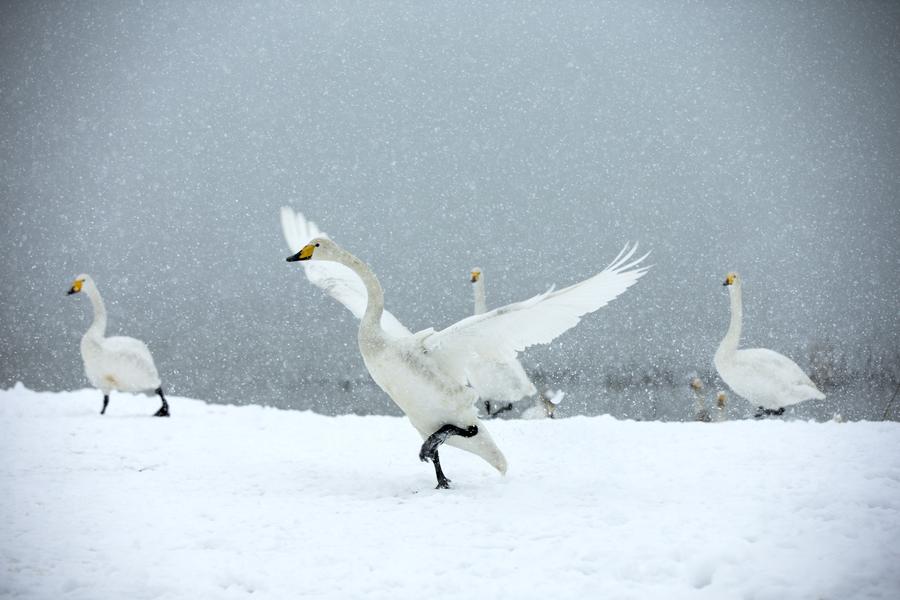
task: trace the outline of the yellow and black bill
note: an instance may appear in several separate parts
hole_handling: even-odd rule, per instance
[[[75,294],[81,292],[83,284],[83,279],[75,280],[66,294],[69,295]]]
[[[311,244],[307,244],[297,253],[286,258],[286,262],[292,262],[309,260],[312,256],[315,249],[315,245]]]

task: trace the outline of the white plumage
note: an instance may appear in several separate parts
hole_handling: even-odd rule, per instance
[[[724,284],[729,287],[731,306],[731,319],[728,331],[718,347],[714,357],[714,364],[723,381],[736,393],[769,413],[782,412],[784,408],[809,399],[824,399],[824,395],[796,363],[779,353],[766,349],[738,349],[742,325],[742,281],[737,273],[729,273]]]
[[[483,400],[507,406],[523,398],[536,394],[537,390],[529,378],[518,358],[505,355],[482,355],[479,360],[472,363],[467,370],[469,381]],[[487,312],[484,271],[477,267],[471,270],[470,279],[473,287],[474,305],[474,314],[479,315]]]
[[[403,411],[425,440],[419,457],[433,459],[439,487],[448,487],[437,458],[437,446],[445,440],[449,444],[478,455],[502,473],[506,471],[507,461],[478,417],[474,404],[478,395],[468,384],[468,367],[482,355],[512,356],[531,345],[548,342],[575,325],[583,315],[603,306],[637,281],[647,269],[636,267],[642,258],[629,262],[635,249],[626,247],[612,264],[596,276],[563,290],[542,294],[528,300],[467,318],[442,331],[427,329],[414,334],[396,335],[384,326],[384,294],[379,282],[367,265],[326,237],[316,237],[288,260],[340,263],[358,276],[366,293],[365,309],[361,316],[358,341],[363,360],[374,380]],[[346,292],[352,285],[332,285],[324,289],[330,293],[337,289]],[[334,296],[353,310],[344,299]]]
[[[76,278],[68,293],[73,294],[84,291],[92,303],[94,315],[93,322],[81,339],[80,348],[86,375],[92,386],[102,391],[104,395],[104,404],[100,414],[105,413],[111,390],[132,393],[153,390],[160,396],[163,404],[155,416],[169,416],[168,405],[161,388],[161,381],[149,349],[143,342],[134,338],[121,336],[105,337],[107,318],[106,309],[98,289],[90,276],[83,273]]]

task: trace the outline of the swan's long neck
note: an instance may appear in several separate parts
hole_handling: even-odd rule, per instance
[[[381,330],[381,319],[384,309],[384,295],[382,287],[373,272],[364,262],[345,250],[341,249],[342,254],[339,262],[353,270],[363,282],[367,292],[367,306],[360,324],[360,332],[373,332]]]
[[[486,296],[484,284],[483,273],[473,285],[474,301],[474,314],[477,315],[487,312],[486,300]]]
[[[101,338],[105,336],[107,321],[107,313],[102,299],[98,289],[92,282],[85,281],[84,290],[91,302],[94,313],[94,319],[91,325],[88,329],[85,335],[95,336]]]
[[[736,352],[740,339],[742,324],[742,308],[741,289],[739,284],[730,286],[731,316],[730,324],[726,334],[719,346],[716,354],[731,354]]]

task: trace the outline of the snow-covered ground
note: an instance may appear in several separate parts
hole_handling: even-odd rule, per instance
[[[893,423],[728,422],[719,424],[630,422],[600,417],[534,421],[495,421],[489,427],[511,464],[505,479],[475,457],[445,447],[441,461],[455,489],[435,491],[433,469],[416,458],[420,439],[405,420],[393,417],[331,417],[251,406],[233,407],[171,397],[172,419],[152,418],[158,399],[114,394],[107,415],[100,417],[101,396],[94,390],[55,394],[17,388],[0,393],[0,596],[30,598],[596,598],[832,599],[900,597],[900,425]]]

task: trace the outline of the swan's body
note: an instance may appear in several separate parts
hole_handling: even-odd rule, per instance
[[[102,391],[104,395],[104,403],[101,414],[105,413],[111,391],[131,393],[152,390],[159,394],[163,403],[156,416],[169,416],[168,405],[161,388],[161,381],[150,351],[143,342],[134,338],[121,336],[105,337],[107,315],[104,303],[96,286],[90,276],[84,274],[77,277],[68,293],[73,294],[84,291],[92,304],[94,315],[93,322],[81,339],[80,348],[86,375],[92,386]]]
[[[731,319],[729,327],[714,356],[714,363],[720,376],[733,391],[759,407],[767,414],[779,414],[787,407],[809,399],[824,399],[824,395],[796,363],[779,353],[766,349],[738,349],[742,324],[741,279],[736,273],[729,273],[724,285],[729,287],[731,307]]]
[[[367,368],[375,381],[403,411],[425,440],[419,458],[433,460],[439,487],[448,487],[438,461],[437,447],[444,442],[478,455],[502,473],[506,473],[507,461],[478,417],[475,405],[478,395],[468,384],[468,371],[481,353],[511,356],[531,345],[548,342],[575,325],[583,314],[597,309],[623,292],[642,276],[646,269],[635,268],[641,259],[628,263],[635,249],[625,249],[608,268],[595,277],[560,291],[542,294],[531,299],[467,318],[441,331],[429,329],[413,334],[394,334],[384,328],[384,298],[381,286],[368,266],[327,238],[319,237],[312,240],[293,256],[288,257],[288,261],[327,261],[342,264],[359,276],[366,293],[366,302],[358,333],[359,347]]]
[[[492,356],[482,355],[481,360],[472,364],[468,371],[469,381],[484,401],[489,415],[496,414],[491,411],[492,404],[501,406],[498,412],[511,407],[513,402],[538,393],[518,358],[501,355]],[[474,306],[474,315],[487,313],[484,273],[482,269],[476,267],[471,270],[470,280],[473,286]]]

